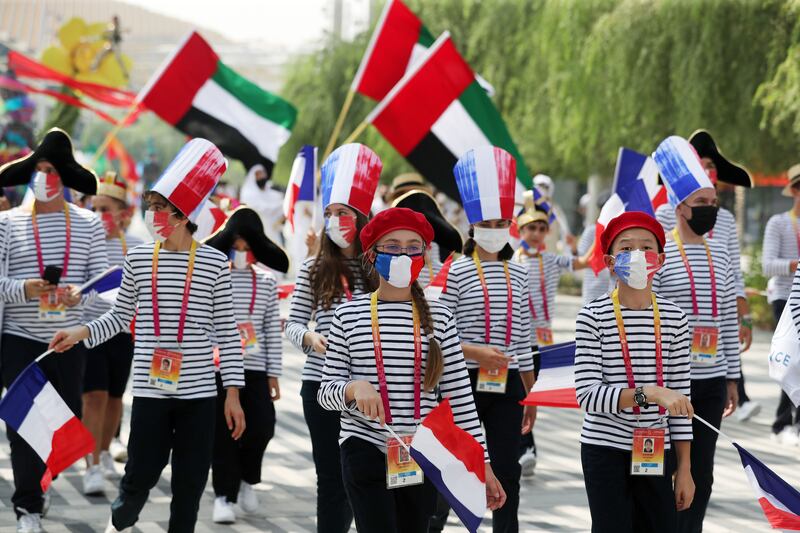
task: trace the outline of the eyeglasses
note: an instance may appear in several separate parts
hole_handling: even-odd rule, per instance
[[[406,254],[411,256],[420,255],[425,252],[425,246],[414,245],[406,247],[402,247],[398,245],[388,244],[390,245],[379,245],[375,247],[379,252],[386,253],[393,255],[397,255]]]

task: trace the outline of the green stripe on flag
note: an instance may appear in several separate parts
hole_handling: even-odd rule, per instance
[[[262,89],[258,86],[241,76],[220,61],[218,67],[212,78],[217,84],[257,114],[269,121],[291,130],[296,120],[297,111],[290,103],[275,95]]]
[[[487,94],[477,81],[473,81],[465,90],[458,99],[479,128],[494,146],[501,147],[513,155],[517,161],[517,177],[524,186],[530,189],[532,185],[531,175],[500,114]]]
[[[435,41],[435,37],[431,33],[423,24],[420,29],[420,32],[417,43],[425,47],[425,48],[429,48]]]

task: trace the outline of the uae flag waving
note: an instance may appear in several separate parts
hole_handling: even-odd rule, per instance
[[[280,148],[288,139],[296,119],[296,110],[290,103],[260,88],[225,65],[205,40],[196,32],[192,32],[142,89],[137,99],[164,120],[189,136],[206,138],[215,144],[225,154],[231,158],[240,160],[248,169],[257,164],[262,164],[270,176]]]
[[[478,146],[493,145],[504,149],[513,155],[517,162],[518,188],[531,189],[531,176],[500,114],[479,83],[470,67],[455,48],[448,32],[444,32],[435,42],[420,60],[416,62],[366,118],[427,180],[453,199],[460,200],[453,173],[453,168],[458,158],[469,150]]]

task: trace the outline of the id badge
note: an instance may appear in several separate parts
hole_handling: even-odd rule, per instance
[[[410,454],[400,443],[397,439],[391,437],[386,439],[386,455],[387,467],[386,472],[387,488],[390,489],[417,485],[423,483],[424,477],[422,470],[410,455]],[[414,435],[400,435],[400,439],[409,447]]]
[[[64,301],[66,293],[66,287],[61,287],[40,295],[39,300],[39,320],[46,321],[62,321],[66,319],[66,305]]]
[[[548,327],[537,327],[535,329],[537,344],[539,346],[548,346],[553,344],[553,338],[552,329]]]
[[[178,386],[182,361],[182,352],[160,348],[156,348],[153,353],[149,379],[149,384],[155,388],[170,392],[177,392]]]
[[[664,474],[664,459],[665,429],[648,428],[650,429],[638,428],[634,430],[633,437],[631,459],[631,475],[637,475],[656,476]]]
[[[254,326],[251,321],[245,321],[237,324],[241,339],[243,349],[245,354],[250,354],[257,353],[258,349],[258,342]]]
[[[693,332],[693,337],[691,355],[691,361],[696,364],[703,365],[713,364],[717,357],[718,328],[714,326],[695,326]]]
[[[478,392],[501,393],[505,393],[506,389],[508,374],[508,367],[504,367],[498,370],[490,370],[480,367],[478,374],[476,389]]]

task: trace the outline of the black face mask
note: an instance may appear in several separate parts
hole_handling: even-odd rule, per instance
[[[719,208],[716,206],[695,206],[690,208],[692,213],[691,219],[687,220],[688,225],[695,234],[702,236],[712,230],[715,225]]]
[[[264,178],[262,179],[256,179],[256,184],[260,189],[264,190],[269,180],[268,178]]]

